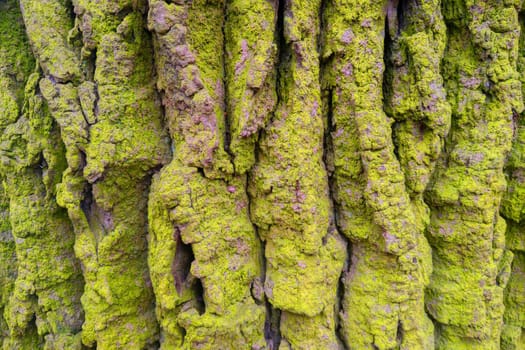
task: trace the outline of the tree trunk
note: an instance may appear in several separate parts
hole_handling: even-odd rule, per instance
[[[0,347],[4,349],[165,349],[291,349],[525,350],[525,126],[523,98],[525,89],[525,6],[521,1],[422,0],[0,0],[0,272]]]

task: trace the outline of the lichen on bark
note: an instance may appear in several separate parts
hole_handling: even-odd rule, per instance
[[[503,197],[500,212],[507,222],[506,241],[506,248],[511,250],[513,254],[507,254],[507,260],[513,258],[510,267],[508,260],[498,277],[500,280],[509,280],[504,295],[505,308],[504,317],[504,324],[501,337],[501,350],[515,350],[525,347],[525,258],[525,238],[522,221],[524,180],[522,175],[524,167],[522,159],[524,134],[522,112],[515,111],[513,115],[513,146],[505,166],[507,182],[507,189]],[[518,52],[517,65],[522,92],[522,97],[525,86],[525,37],[523,33],[524,24],[523,12],[519,13],[519,21],[521,32]]]
[[[433,348],[433,327],[424,310],[424,289],[431,272],[430,250],[423,233],[429,216],[422,195],[441,149],[442,139],[447,131],[449,116],[439,70],[443,44],[435,48],[430,46],[430,40],[444,36],[439,2],[427,2],[423,6],[415,2],[329,1],[325,13],[325,45],[322,52],[324,64],[323,85],[326,101],[332,106],[328,112],[329,143],[333,153],[330,164],[338,227],[352,241],[352,255],[350,267],[344,278],[345,287],[341,317],[344,342],[350,348]],[[413,11],[412,16],[402,19],[403,11]],[[429,109],[421,108],[419,104],[432,105]],[[426,133],[426,140],[418,133]],[[385,74],[385,61],[389,67]]]
[[[161,123],[161,107],[154,87],[153,74],[152,45],[144,28],[146,8],[144,2],[92,2],[75,1],[74,6],[63,1],[23,1],[24,17],[30,41],[46,77],[40,84],[40,89],[48,102],[52,113],[60,126],[67,151],[68,168],[59,187],[58,202],[67,209],[76,234],[75,252],[82,263],[86,284],[82,300],[86,318],[83,326],[82,339],[85,345],[97,345],[99,349],[130,348],[142,349],[156,344],[158,331],[153,306],[153,297],[146,261],[146,209],[149,178],[154,168],[166,162],[169,152],[168,142]],[[74,9],[75,20],[70,19]]]
[[[525,345],[525,243],[523,231],[523,96],[525,69],[523,0],[116,0],[0,0],[0,348],[5,349],[372,349],[522,349]]]
[[[335,311],[337,284],[346,254],[345,243],[331,224],[331,210],[326,170],[323,161],[323,126],[319,76],[318,38],[320,33],[321,1],[285,1],[282,7],[281,46],[278,88],[279,101],[268,125],[262,134],[258,146],[257,161],[251,173],[248,190],[251,198],[251,216],[265,245],[266,267],[265,292],[273,307],[282,310],[280,324],[282,338],[281,347],[286,349],[335,348],[339,346],[336,331]]]
[[[447,153],[439,163],[435,177],[426,196],[432,211],[428,233],[433,250],[433,273],[426,300],[427,307],[439,330],[436,348],[441,349],[457,348],[462,349],[473,348],[499,349],[503,309],[503,290],[508,279],[499,277],[501,271],[507,270],[510,260],[505,245],[505,221],[499,215],[499,206],[505,186],[503,166],[512,142],[512,115],[523,111],[521,89],[516,68],[519,29],[517,19],[517,9],[513,3],[444,1],[443,9],[448,31],[448,43],[443,66],[443,73],[453,116],[452,129],[446,144]],[[466,309],[457,307],[463,304]]]
[[[154,289],[158,300],[157,313],[162,330],[161,348],[205,349],[249,347],[253,349],[263,349],[265,345],[264,335],[265,309],[262,290],[261,244],[248,215],[247,176],[243,174],[250,165],[238,166],[239,170],[234,173],[234,163],[228,151],[229,126],[234,118],[228,118],[225,95],[226,68],[239,59],[226,42],[225,27],[229,28],[225,18],[226,13],[231,13],[231,21],[235,21],[236,5],[220,1],[194,1],[191,5],[151,0],[148,25],[155,35],[158,84],[166,111],[166,120],[173,142],[173,160],[154,177],[150,199],[149,215],[151,226],[150,252],[149,261]],[[269,17],[268,28],[272,28],[273,8],[269,6],[261,9],[261,14]],[[246,79],[237,81],[237,88],[243,96],[249,88]],[[271,47],[273,38],[270,31],[269,42],[261,44]],[[267,55],[270,62],[272,52],[260,53],[260,57]],[[248,118],[258,118],[249,111],[241,111],[248,114]],[[244,55],[251,56],[250,48],[246,46]],[[227,69],[231,80],[240,69],[233,73]],[[229,36],[242,35],[230,30]],[[253,152],[247,144],[245,151]],[[240,145],[232,153],[240,151]]]
[[[80,301],[83,285],[79,264],[74,255],[73,249],[74,235],[71,225],[64,210],[57,206],[55,185],[60,181],[65,164],[64,150],[58,129],[48,111],[44,100],[37,89],[40,73],[30,73],[34,68],[34,63],[24,31],[21,12],[16,1],[0,4],[0,63],[0,82],[2,86],[0,123],[2,131],[0,143],[0,169],[4,190],[4,200],[9,202],[8,218],[10,223],[4,224],[3,241],[7,246],[5,258],[9,259],[4,279],[7,295],[2,295],[3,305],[3,317],[9,330],[4,336],[3,349],[34,348],[44,347],[49,349],[58,348],[80,349],[80,330],[84,319]],[[13,247],[16,254],[16,261],[13,256]]]

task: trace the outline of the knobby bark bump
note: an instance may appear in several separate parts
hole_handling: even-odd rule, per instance
[[[0,348],[5,349],[425,349],[525,349],[525,204],[523,94],[525,90],[525,16],[522,1],[426,0],[0,0]]]

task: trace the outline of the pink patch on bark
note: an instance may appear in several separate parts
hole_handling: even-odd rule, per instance
[[[343,34],[341,38],[341,41],[346,44],[347,44],[351,43],[354,38],[355,37],[353,32],[351,29],[347,29]]]
[[[350,63],[349,63],[343,67],[342,72],[345,76],[351,76],[353,73],[353,65]]]
[[[241,42],[241,56],[240,61],[236,64],[235,69],[235,75],[239,75],[240,72],[244,67],[248,57],[249,56],[248,45],[247,41],[244,38]]]

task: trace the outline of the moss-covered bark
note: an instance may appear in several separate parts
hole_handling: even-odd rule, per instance
[[[0,170],[4,185],[3,200],[6,204],[4,218],[10,220],[4,224],[2,259],[5,264],[3,276],[3,326],[3,349],[11,349],[44,347],[48,349],[59,348],[81,349],[80,332],[83,320],[83,311],[80,304],[83,283],[79,263],[73,252],[74,236],[72,226],[65,211],[57,205],[55,197],[57,184],[61,179],[65,166],[64,150],[58,129],[48,110],[44,100],[37,88],[40,74],[31,72],[34,67],[34,62],[25,34],[18,2],[10,1],[1,4],[0,20],[2,49],[0,53],[0,76],[2,112],[0,117],[2,133],[0,144],[1,156]],[[13,255],[13,247],[16,254],[16,261]]]
[[[469,0],[0,0],[0,348],[7,349],[382,349],[525,349],[525,258],[523,162],[525,130],[522,117],[525,76],[525,40],[521,1]]]
[[[512,143],[514,116],[523,110],[517,63],[519,30],[516,4],[491,2],[474,3],[446,1],[443,8],[448,30],[448,43],[443,66],[448,96],[453,112],[452,128],[446,145],[447,154],[439,164],[434,180],[426,196],[432,210],[429,234],[433,251],[433,273],[426,300],[429,312],[437,323],[439,334],[437,347],[442,349],[455,348],[463,349],[476,348],[499,349],[503,309],[503,290],[507,282],[500,272],[507,270],[510,262],[509,253],[505,248],[505,222],[499,215],[500,202],[505,186],[503,167]],[[466,309],[458,309],[458,305],[464,305]]]

